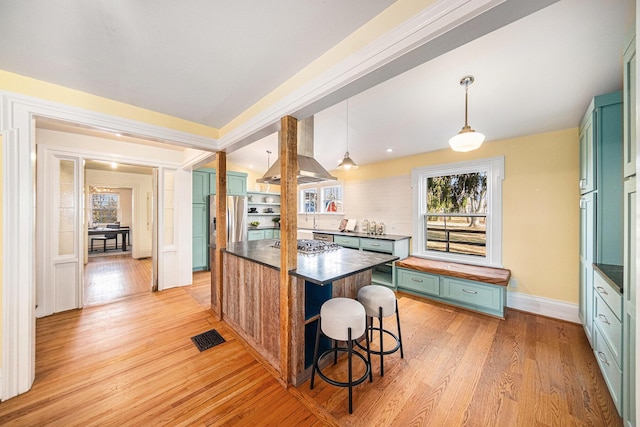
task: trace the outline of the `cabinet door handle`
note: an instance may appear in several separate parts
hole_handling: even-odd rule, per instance
[[[605,315],[601,314],[599,314],[598,317],[602,322],[608,325],[610,325],[610,323],[606,317]]]
[[[462,291],[466,293],[473,294],[477,294],[477,291],[469,290],[463,288]]]
[[[605,354],[602,352],[598,351],[597,353],[598,357],[603,364],[609,365],[609,363],[607,359]]]
[[[414,278],[411,278],[412,281],[422,283],[423,281],[422,279],[418,279],[413,277]]]
[[[596,288],[601,294],[608,295],[608,294],[604,288],[600,286],[596,287]]]

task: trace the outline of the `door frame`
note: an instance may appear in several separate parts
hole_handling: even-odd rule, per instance
[[[176,169],[180,168],[187,169],[211,156],[212,147],[217,147],[217,141],[209,138],[53,102],[8,92],[0,92],[0,132],[2,136],[2,262],[2,334],[0,382],[0,400],[5,400],[30,390],[35,378],[35,293],[36,251],[35,220],[36,216],[35,167],[36,152],[35,133],[35,117],[43,117],[56,119],[76,124],[118,132],[200,150],[178,165],[152,165],[162,168]]]

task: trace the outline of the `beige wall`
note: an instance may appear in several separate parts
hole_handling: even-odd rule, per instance
[[[503,265],[510,270],[519,283],[518,288],[508,290],[573,303],[578,303],[578,231],[579,225],[578,192],[578,129],[573,129],[486,143],[478,150],[468,153],[457,153],[447,149],[361,167],[353,172],[333,171],[345,184],[345,217],[361,220],[365,218],[384,221],[390,234],[412,234],[410,210],[412,203],[410,176],[411,168],[505,155],[505,179],[503,183]],[[319,227],[335,228],[336,219],[322,217]]]

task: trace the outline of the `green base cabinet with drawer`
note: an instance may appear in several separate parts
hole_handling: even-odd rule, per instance
[[[433,300],[502,318],[505,316],[506,298],[506,290],[504,286],[494,285],[463,279],[428,273],[397,267],[395,267],[396,286],[398,290],[426,297]]]
[[[384,238],[347,236],[336,234],[333,239],[333,242],[346,248],[355,249],[363,251],[378,252],[398,256],[400,260],[409,257],[409,245],[410,241],[409,237],[398,240],[389,240]],[[395,289],[394,264],[390,263],[373,268],[372,273],[372,284],[381,285]]]

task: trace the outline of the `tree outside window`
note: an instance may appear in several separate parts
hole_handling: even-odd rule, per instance
[[[425,215],[426,239],[426,246],[428,250],[466,254],[474,256],[486,256],[487,172],[470,173],[429,177],[427,181],[427,215]]]
[[[119,194],[111,193],[93,193],[91,196],[91,213],[92,223],[113,223],[118,222]]]

